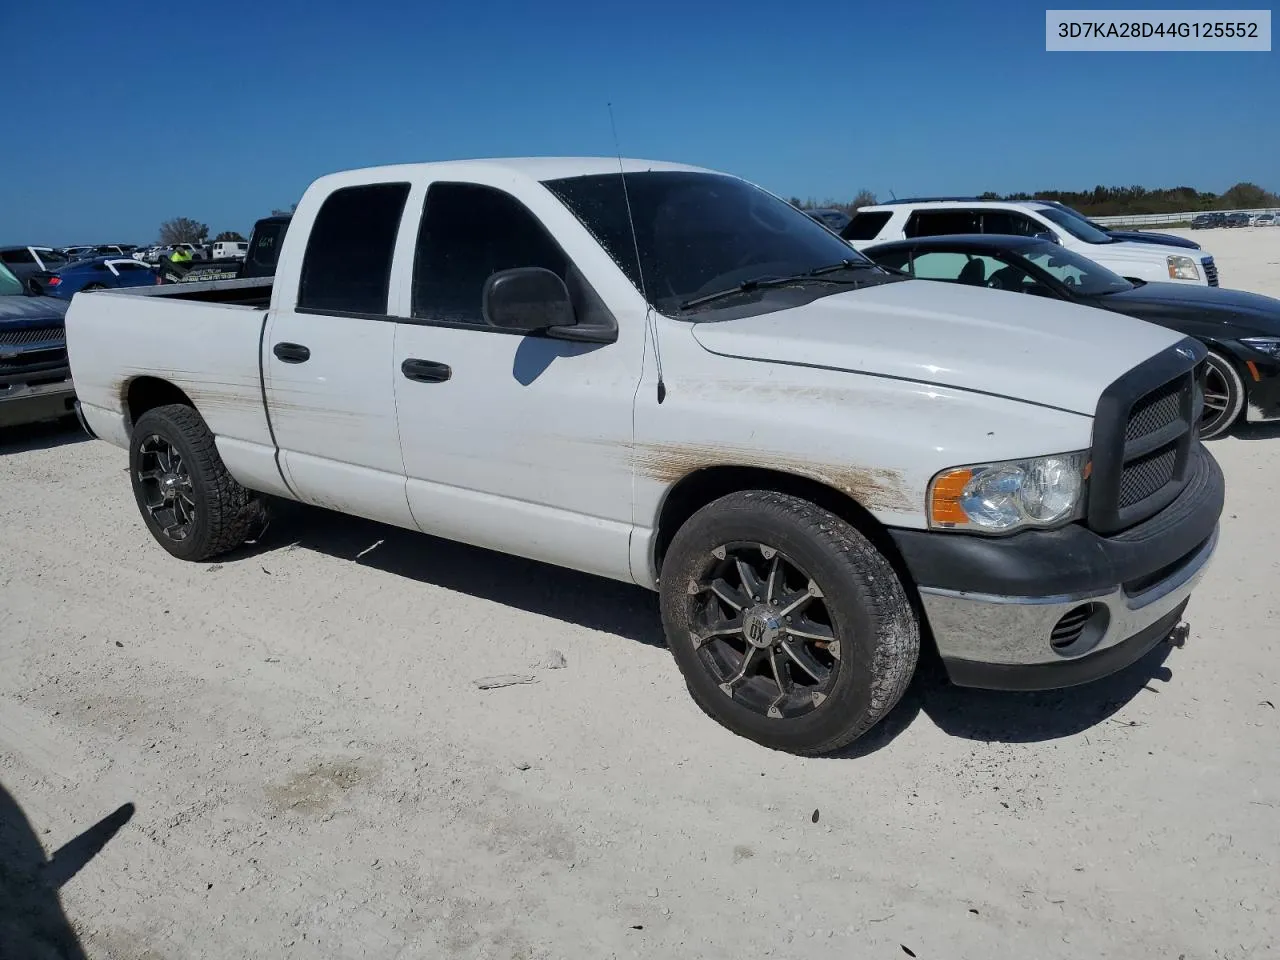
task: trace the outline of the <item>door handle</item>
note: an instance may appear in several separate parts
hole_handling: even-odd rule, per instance
[[[276,357],[283,362],[296,364],[306,362],[310,357],[310,349],[303,345],[286,342],[274,344],[273,352]]]
[[[443,382],[451,379],[451,368],[446,364],[414,358],[409,358],[402,361],[401,369],[404,376],[412,381],[432,383]]]

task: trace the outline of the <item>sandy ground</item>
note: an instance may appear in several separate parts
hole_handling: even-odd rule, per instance
[[[183,565],[151,542],[135,512],[121,451],[57,427],[13,431],[0,439],[0,809],[10,880],[41,861],[87,956],[98,958],[604,958],[609,957],[1256,958],[1280,956],[1280,600],[1276,591],[1280,516],[1268,505],[1280,464],[1280,430],[1251,429],[1212,445],[1228,476],[1229,500],[1220,554],[1189,609],[1191,637],[1183,650],[1164,647],[1123,675],[1077,690],[1029,697],[962,692],[922,675],[885,726],[839,759],[804,760],[770,752],[728,734],[694,708],[661,641],[655,598],[638,590],[314,510],[292,509],[274,525],[264,546],[217,565]],[[1198,232],[1229,285],[1280,295],[1280,230]],[[0,904],[0,958],[54,957],[13,939],[13,900]],[[527,685],[479,691],[472,679],[513,671],[536,677]],[[60,922],[58,899],[29,888],[48,924]]]

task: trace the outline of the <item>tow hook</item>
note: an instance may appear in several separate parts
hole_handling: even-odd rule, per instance
[[[1190,626],[1187,622],[1183,621],[1177,624],[1171,631],[1165,640],[1172,647],[1180,648],[1184,646],[1189,635],[1190,630]]]

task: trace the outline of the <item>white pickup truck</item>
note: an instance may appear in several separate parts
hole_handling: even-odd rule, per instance
[[[739,178],[687,166],[634,160],[526,159],[391,166],[324,176],[306,191],[281,248],[275,277],[75,296],[66,319],[71,363],[85,429],[129,451],[131,483],[147,529],[173,556],[198,561],[235,548],[259,525],[268,496],[295,500],[657,589],[668,642],[697,704],[726,727],[769,746],[808,755],[839,749],[892,709],[913,674],[921,641],[934,643],[957,684],[1025,690],[1078,684],[1127,666],[1169,635],[1214,550],[1223,498],[1223,475],[1197,438],[1203,346],[1162,328],[1090,308],[908,279],[872,265],[817,222]]]

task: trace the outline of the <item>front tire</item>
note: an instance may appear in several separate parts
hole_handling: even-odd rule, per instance
[[[135,498],[148,530],[171,555],[189,561],[202,561],[238,547],[264,524],[265,509],[262,497],[243,488],[230,476],[216,449],[214,437],[198,413],[188,405],[172,404],[148,410],[134,424],[130,444],[130,471]]]
[[[695,702],[711,717],[734,732],[771,748],[803,755],[817,755],[841,749],[875,725],[900,699],[914,672],[919,650],[919,626],[911,604],[891,565],[862,534],[839,517],[797,497],[768,491],[746,491],[725,496],[695,513],[675,535],[663,563],[660,586],[662,615],[668,642]]]
[[[1246,390],[1242,377],[1228,357],[1211,349],[1208,353],[1204,392],[1204,408],[1200,423],[1200,439],[1211,439],[1221,436],[1229,431],[1239,418],[1245,402]]]

